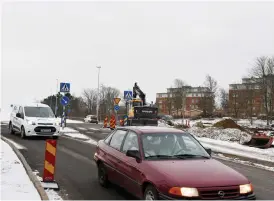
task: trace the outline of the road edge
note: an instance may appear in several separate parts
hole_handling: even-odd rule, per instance
[[[25,158],[15,146],[11,142],[1,135],[1,139],[9,145],[13,150],[23,165],[30,179],[34,185],[34,186],[38,192],[42,200],[49,200],[49,198],[46,192],[42,186],[41,183],[33,172],[31,168],[27,162]]]

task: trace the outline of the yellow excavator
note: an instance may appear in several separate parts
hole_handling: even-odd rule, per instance
[[[128,118],[127,125],[130,126],[138,126],[145,125],[154,126],[158,126],[158,118],[157,120],[158,112],[158,108],[151,105],[147,105],[145,97],[146,95],[142,91],[137,84],[138,83],[135,83],[133,89],[133,99],[127,102],[126,106],[127,108],[127,114]],[[136,98],[138,94],[139,98]]]

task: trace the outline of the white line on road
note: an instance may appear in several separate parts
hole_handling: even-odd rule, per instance
[[[93,128],[89,128],[89,130],[99,131],[98,130],[100,129]]]
[[[82,130],[86,131],[88,129],[81,127],[76,127],[80,130]]]
[[[18,149],[28,149],[22,145],[21,145],[17,143],[12,140],[2,136],[4,138],[11,143]]]

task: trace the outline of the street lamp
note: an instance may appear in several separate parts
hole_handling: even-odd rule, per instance
[[[57,115],[57,102],[58,88],[58,79],[56,79],[57,83],[56,95],[55,108],[55,115]]]
[[[99,122],[99,102],[100,88],[100,83],[99,79],[101,66],[97,66],[98,70],[98,86],[97,101],[97,122]]]

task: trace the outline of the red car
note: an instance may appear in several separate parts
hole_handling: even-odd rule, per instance
[[[108,137],[98,142],[96,151],[94,157],[98,167],[98,178],[100,185],[106,187],[109,182],[113,183],[125,189],[138,198],[146,200],[173,199],[239,199],[256,200],[252,185],[246,177],[218,161],[211,158],[211,150],[203,147],[192,135],[181,130],[170,128],[143,126],[145,127],[125,127],[114,130]]]

